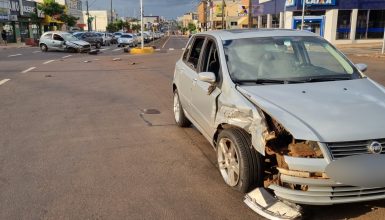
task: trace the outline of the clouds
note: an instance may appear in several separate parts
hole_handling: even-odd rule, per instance
[[[155,15],[164,16],[167,18],[175,18],[178,16],[182,15],[186,12],[191,11],[195,11],[199,0],[143,0],[144,8],[144,15]],[[113,8],[118,11],[119,16],[140,16],[140,0],[113,0]],[[110,0],[94,0],[95,2],[92,5],[91,10],[106,10],[110,8]],[[89,0],[90,4],[93,1]]]

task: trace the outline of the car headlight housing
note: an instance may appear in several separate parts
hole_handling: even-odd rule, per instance
[[[323,154],[319,145],[318,142],[312,141],[294,140],[293,143],[289,144],[288,149],[288,156],[306,158],[323,158]]]

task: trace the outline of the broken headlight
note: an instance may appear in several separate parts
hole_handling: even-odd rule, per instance
[[[288,156],[306,158],[323,158],[323,154],[318,143],[314,141],[308,141],[294,140],[293,143],[289,144],[288,149]]]

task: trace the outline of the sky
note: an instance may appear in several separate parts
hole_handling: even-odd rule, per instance
[[[200,0],[143,0],[144,15],[154,15],[163,16],[169,19],[173,19],[184,14],[185,13],[191,11],[196,11],[196,7]],[[113,8],[117,11],[119,16],[132,17],[140,15],[140,0],[113,0]],[[110,10],[110,0],[89,0],[89,10]],[[86,0],[83,0],[84,3]]]

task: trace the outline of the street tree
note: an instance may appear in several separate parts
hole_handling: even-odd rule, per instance
[[[60,20],[65,23],[68,27],[72,27],[76,25],[76,24],[79,19],[78,17],[75,17],[71,15],[63,14],[61,16],[60,14],[59,20]]]
[[[39,4],[38,5],[38,9],[42,11],[46,15],[50,16],[51,17],[57,18],[61,15],[65,13],[65,6],[61,5],[53,0],[43,0],[43,2]]]
[[[196,25],[193,23],[189,23],[187,28],[190,33],[194,33],[196,30]]]

